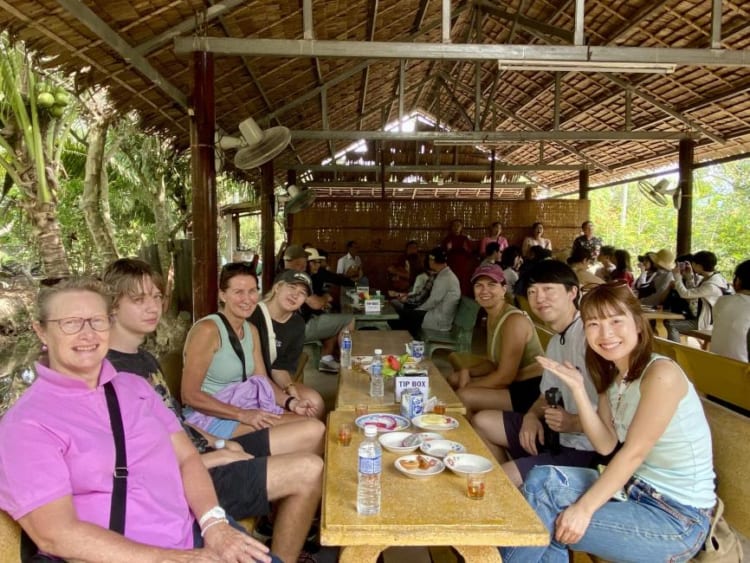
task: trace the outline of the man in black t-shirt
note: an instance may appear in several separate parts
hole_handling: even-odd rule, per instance
[[[161,281],[147,263],[134,259],[120,259],[110,265],[104,275],[104,280],[114,297],[114,323],[110,332],[110,348],[108,358],[118,370],[137,374],[147,379],[177,416],[201,454],[201,460],[209,470],[220,504],[235,520],[269,513],[269,500],[277,503],[271,550],[284,561],[297,561],[321,497],[323,461],[313,453],[299,452],[291,453],[274,451],[279,445],[290,441],[273,437],[276,432],[285,433],[284,425],[251,433],[228,440],[219,439],[185,423],[179,404],[170,393],[157,360],[140,346],[147,335],[155,330],[162,313]]]

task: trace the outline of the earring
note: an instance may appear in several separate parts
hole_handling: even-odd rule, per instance
[[[48,347],[47,345],[43,343],[41,347],[41,351],[43,352],[47,352],[48,351]]]

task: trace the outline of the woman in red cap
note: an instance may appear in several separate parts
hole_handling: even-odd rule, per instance
[[[483,357],[467,354],[454,353],[448,358],[455,369],[449,380],[470,413],[486,409],[525,412],[538,397],[542,370],[535,358],[543,350],[531,319],[522,311],[506,302],[506,281],[501,266],[488,264],[478,268],[471,277],[475,298],[487,313],[487,356]]]

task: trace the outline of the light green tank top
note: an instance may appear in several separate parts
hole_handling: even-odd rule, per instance
[[[501,316],[493,331],[492,338],[488,339],[487,344],[487,356],[498,366],[500,362],[499,354],[502,348],[502,339],[501,328],[508,317],[512,314],[523,314],[531,325],[532,335],[530,340],[526,344],[519,366],[519,371],[528,366],[536,362],[536,356],[544,355],[544,351],[539,340],[537,333],[530,318],[522,311],[512,306],[508,306],[506,310]]]
[[[219,330],[221,346],[214,355],[208,369],[201,388],[204,392],[214,395],[228,384],[242,380],[242,364],[229,339],[226,326],[216,313],[203,318],[213,320]],[[251,376],[254,370],[252,333],[249,324],[246,320],[243,325],[243,337],[240,341],[244,352],[247,378]]]
[[[693,385],[679,368],[688,385],[688,391],[678,404],[677,408],[664,432],[651,449],[635,474],[660,492],[683,504],[699,508],[709,508],[715,505],[714,477],[711,434],[700,400]],[[641,378],[627,385],[612,385],[606,390],[619,442],[624,442],[641,398],[640,391]],[[673,361],[663,356],[653,354],[644,371],[648,369],[652,362],[659,359]]]

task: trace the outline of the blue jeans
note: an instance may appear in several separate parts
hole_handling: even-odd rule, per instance
[[[567,546],[554,540],[555,521],[559,513],[575,502],[591,487],[598,477],[598,472],[592,469],[550,466],[537,466],[529,474],[523,485],[523,493],[551,534],[550,546],[538,548],[505,547],[500,549],[504,563],[523,562],[568,562],[568,547],[595,555],[610,561],[651,563],[688,561],[702,546],[709,530],[711,509],[700,509],[681,504],[657,492],[649,485],[637,478],[632,478],[626,486],[627,501],[609,501],[595,512],[585,533],[578,543]]]

